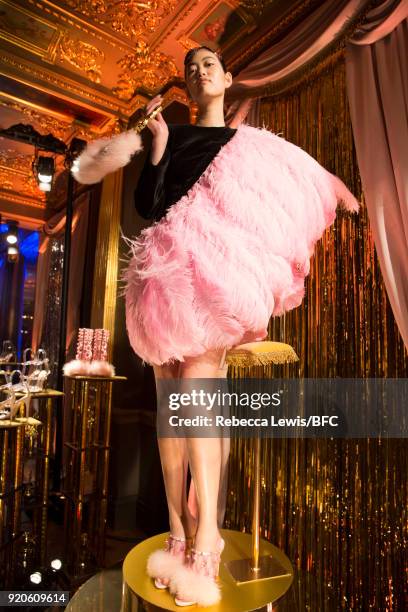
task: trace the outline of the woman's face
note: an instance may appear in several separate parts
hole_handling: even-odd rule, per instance
[[[186,82],[188,89],[193,101],[198,102],[208,100],[215,97],[224,97],[225,89],[231,86],[232,82],[232,76],[230,72],[225,73],[219,60],[215,54],[206,49],[200,49],[194,55],[190,64],[186,66],[185,74]]]

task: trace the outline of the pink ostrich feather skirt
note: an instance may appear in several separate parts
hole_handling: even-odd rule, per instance
[[[335,219],[337,203],[341,203],[346,210],[358,212],[359,203],[340,179],[326,170],[304,150],[267,130],[242,124],[232,138],[222,148],[187,194],[170,207],[165,217],[143,230],[136,239],[125,239],[130,247],[130,257],[122,276],[126,306],[126,325],[131,346],[144,362],[157,365],[185,360],[187,356],[197,356],[209,350],[227,348],[246,342],[265,339],[270,317],[280,315],[300,305],[304,296],[304,280],[310,269],[310,259],[316,243]]]

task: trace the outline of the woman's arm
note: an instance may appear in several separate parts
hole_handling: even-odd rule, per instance
[[[145,219],[152,219],[160,215],[165,207],[165,193],[164,184],[166,171],[168,167],[170,159],[170,137],[162,156],[158,163],[154,164],[152,160],[153,149],[147,157],[134,194],[134,199],[135,207],[139,215]]]
[[[165,194],[164,181],[167,168],[170,160],[171,142],[170,131],[160,111],[155,118],[150,119],[147,126],[152,133],[153,137],[150,155],[146,160],[134,196],[136,210],[144,219],[152,219],[164,212],[165,202]],[[156,108],[161,105],[163,99],[160,94],[154,97],[146,106],[146,114],[148,115]]]

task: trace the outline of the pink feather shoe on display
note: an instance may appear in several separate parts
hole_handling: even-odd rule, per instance
[[[93,354],[92,347],[94,330],[87,328],[80,328],[78,332],[76,355],[76,358],[64,364],[63,369],[64,376],[73,376],[78,375],[85,376],[89,376],[89,369]]]
[[[186,551],[187,544],[186,539],[173,536],[170,534],[166,540],[165,546],[165,550],[158,550],[154,552],[149,556],[146,569],[149,576],[154,579],[155,586],[159,589],[164,589],[168,588],[171,579],[174,573],[179,569],[183,567]]]
[[[170,580],[170,592],[175,595],[175,602],[177,606],[184,607],[191,606],[196,604],[203,607],[207,607],[217,604],[221,599],[220,589],[217,583],[221,554],[225,545],[224,541],[221,537],[217,552],[203,552],[192,548],[190,554],[186,557],[186,561],[185,565],[177,569]]]
[[[92,360],[89,366],[89,375],[96,376],[113,377],[115,374],[115,369],[113,365],[107,361],[109,334],[109,330],[103,329],[95,329],[93,339],[93,351]]]
[[[113,365],[107,361],[109,336],[109,330],[103,329],[98,329],[80,328],[78,332],[77,349],[75,359],[64,364],[63,371],[65,376],[75,376],[73,375],[111,377],[115,376],[115,369]]]

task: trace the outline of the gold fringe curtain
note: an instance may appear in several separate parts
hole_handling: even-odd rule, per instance
[[[279,606],[279,610],[316,612],[342,610],[403,610],[408,597],[406,575],[407,561],[407,486],[408,456],[406,440],[267,439],[262,441],[262,496],[261,517],[262,535],[285,550],[297,570],[293,587]],[[361,212],[356,217],[340,211],[334,225],[326,231],[312,258],[310,275],[306,278],[306,295],[300,307],[270,321],[269,339],[292,344],[301,360],[291,365],[231,369],[232,377],[302,377],[325,378],[408,377],[408,355],[398,331],[385,290],[363,199],[353,140],[346,90],[344,56],[337,53],[321,69],[313,72],[308,80],[284,95],[261,99],[260,124],[302,147],[330,171],[338,175],[362,202]],[[250,440],[241,440],[233,443],[230,466],[230,484],[226,520],[226,527],[247,531],[251,528],[251,494],[253,481]]]

